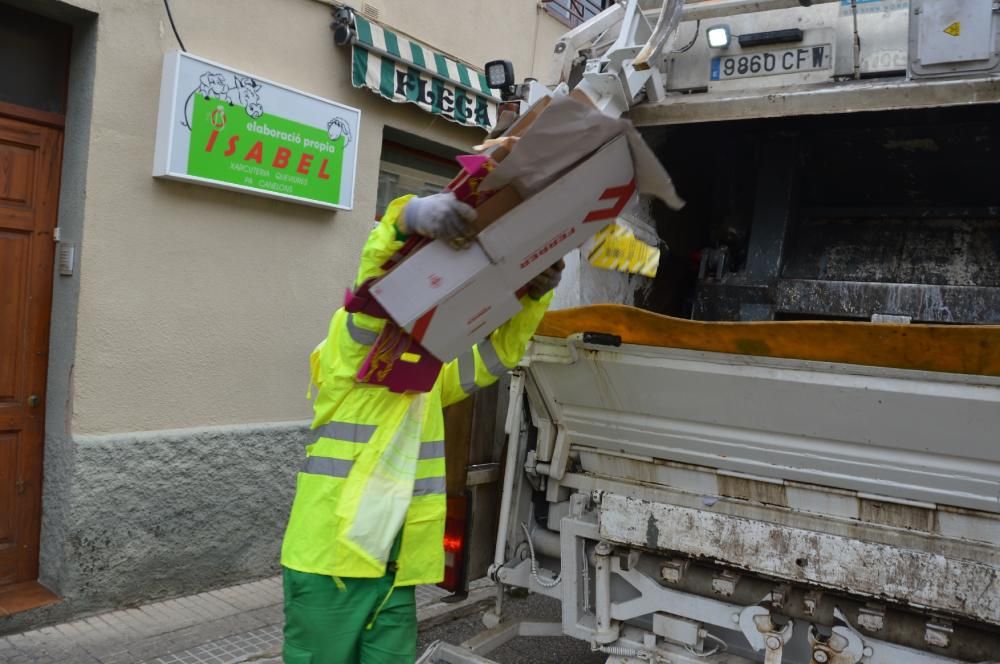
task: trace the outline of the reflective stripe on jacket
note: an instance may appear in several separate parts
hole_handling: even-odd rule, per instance
[[[306,447],[307,457],[297,479],[297,489],[282,548],[282,565],[298,571],[351,578],[383,576],[394,537],[402,527],[402,540],[397,562],[396,585],[435,584],[444,577],[445,476],[443,407],[453,404],[495,381],[519,362],[551,299],[551,293],[538,301],[523,297],[521,311],[482,342],[443,367],[433,388],[427,394],[395,394],[386,388],[356,383],[354,377],[385,321],[339,309],[333,315],[326,338],[310,356],[312,381],[320,389],[314,404],[312,443]],[[409,196],[392,202],[364,246],[355,286],[382,274],[381,265],[403,245],[395,225]]]

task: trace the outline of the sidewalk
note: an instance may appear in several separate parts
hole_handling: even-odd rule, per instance
[[[280,576],[218,590],[98,615],[84,619],[0,638],[0,664],[235,664],[245,662],[257,664],[280,664],[283,617],[282,592]],[[436,587],[417,587],[418,618],[422,623],[437,622],[449,616],[466,612],[493,596],[493,586],[481,581],[474,584],[468,599],[458,603],[441,602],[448,593]]]

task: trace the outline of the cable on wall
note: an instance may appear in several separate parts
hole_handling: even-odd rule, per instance
[[[187,53],[187,50],[179,34],[172,15],[171,9],[169,4],[169,0],[163,0],[167,16],[175,37],[182,51]]]

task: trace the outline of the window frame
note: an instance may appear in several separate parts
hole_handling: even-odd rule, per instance
[[[574,28],[587,21],[614,4],[617,0],[541,0],[542,5],[548,15],[570,28]]]

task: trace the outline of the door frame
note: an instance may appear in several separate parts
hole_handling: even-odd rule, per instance
[[[56,601],[60,598],[44,587],[68,597],[81,597],[79,585],[70,572],[79,566],[71,550],[64,545],[71,525],[73,500],[71,489],[76,471],[76,442],[72,430],[74,368],[76,360],[77,330],[81,288],[80,267],[84,259],[83,238],[88,206],[88,181],[93,124],[97,100],[95,83],[99,52],[98,36],[101,13],[59,0],[0,0],[3,4],[68,25],[71,29],[66,76],[66,105],[63,115],[7,104],[0,105],[0,115],[63,130],[60,196],[57,215],[61,244],[73,244],[76,248],[73,275],[53,274],[46,388],[43,454],[46,462],[43,471],[43,496],[38,581],[23,585],[34,586],[34,592],[26,588],[24,602],[4,620],[8,629],[31,626],[35,612],[26,610]]]
[[[17,474],[32,493],[26,515],[18,515],[18,541],[22,548],[20,555],[28,557],[28,561],[18,560],[18,569],[23,571],[19,580],[0,587],[0,609],[7,613],[33,608],[59,600],[56,596],[38,584],[41,546],[42,501],[44,474],[46,408],[49,390],[49,356],[51,330],[54,313],[52,305],[55,282],[56,245],[54,235],[59,222],[65,134],[65,115],[41,111],[0,101],[0,119],[13,121],[54,132],[53,153],[44,176],[51,184],[52,189],[48,194],[44,216],[47,224],[42,227],[41,238],[49,236],[51,254],[39,263],[38,259],[47,249],[36,247],[31,258],[31,270],[37,265],[47,271],[47,279],[43,276],[43,288],[32,287],[31,294],[36,302],[35,306],[44,314],[41,324],[33,328],[26,340],[30,346],[42,349],[40,355],[29,362],[26,394],[40,394],[44,397],[26,421],[23,431],[36,440],[36,445],[23,460],[18,460]],[[32,275],[31,282],[40,275]]]
[[[0,101],[0,116],[57,129],[62,130],[65,128],[65,115],[56,113],[38,110],[9,103]]]

